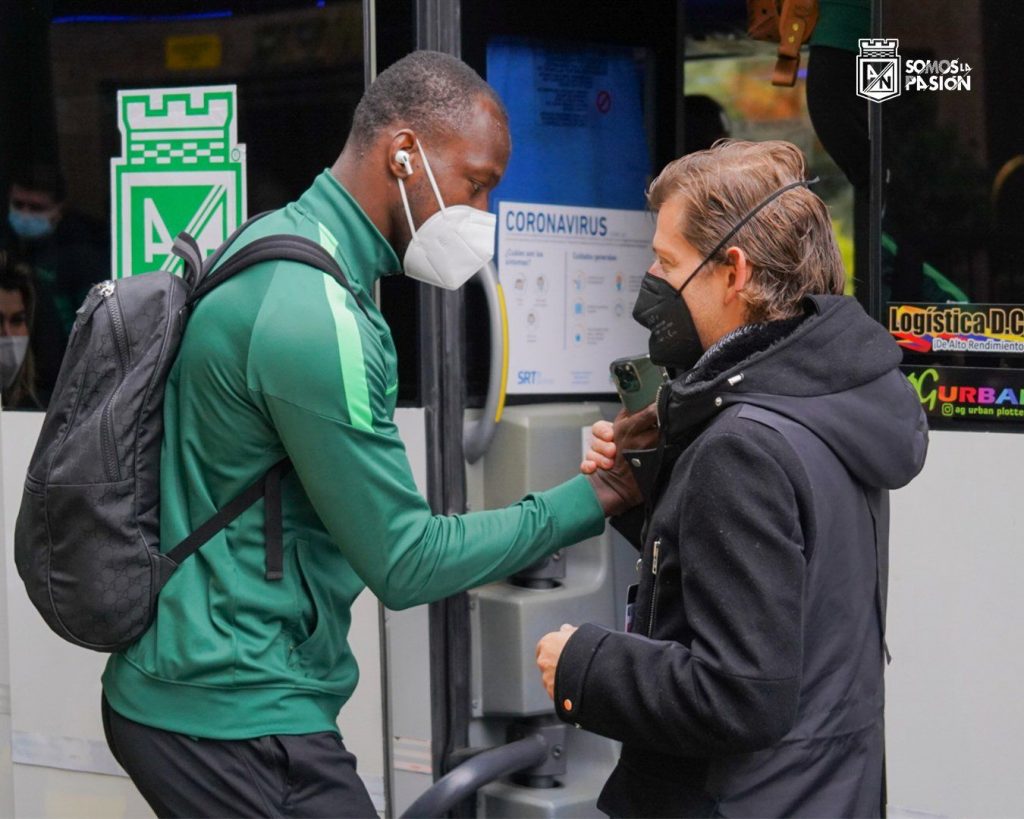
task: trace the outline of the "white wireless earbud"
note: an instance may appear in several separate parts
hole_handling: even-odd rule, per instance
[[[403,166],[407,176],[411,176],[413,173],[409,152],[403,149],[399,149],[395,154],[394,158],[397,163]]]

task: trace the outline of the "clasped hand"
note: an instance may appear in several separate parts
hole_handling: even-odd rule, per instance
[[[592,441],[580,467],[582,473],[589,476],[607,516],[620,514],[641,503],[643,499],[634,477],[621,452],[653,448],[658,441],[657,409],[654,404],[641,411],[631,415],[622,410],[613,422],[599,421],[592,426]],[[578,628],[564,623],[559,631],[546,634],[538,643],[536,649],[536,660],[546,692],[553,699],[557,666],[565,646]]]

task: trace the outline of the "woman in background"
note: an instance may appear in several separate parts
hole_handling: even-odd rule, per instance
[[[38,393],[34,356],[29,346],[36,302],[31,271],[26,264],[15,262],[6,252],[0,251],[0,383],[2,387],[2,405],[4,410],[41,410],[44,406]]]

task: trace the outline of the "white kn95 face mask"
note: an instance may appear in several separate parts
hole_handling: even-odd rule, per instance
[[[403,267],[406,275],[421,282],[455,291],[493,258],[496,229],[496,218],[494,214],[464,205],[445,206],[422,145],[417,141],[424,168],[440,209],[416,230],[402,178],[397,179],[412,238],[404,256]]]
[[[27,353],[29,340],[28,336],[6,336],[0,338],[0,384],[5,391],[13,385],[21,368]]]

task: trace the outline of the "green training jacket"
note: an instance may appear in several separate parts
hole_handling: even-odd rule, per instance
[[[137,643],[110,658],[103,677],[103,689],[113,709],[139,723],[198,737],[230,739],[336,730],[337,715],[357,684],[358,668],[347,641],[352,600],[367,586],[391,609],[426,603],[504,577],[554,551],[601,532],[605,521],[593,490],[582,475],[504,509],[447,517],[434,515],[415,487],[405,450],[393,420],[397,387],[396,355],[390,331],[370,295],[377,278],[401,269],[395,253],[354,200],[327,170],[298,201],[258,221],[240,237],[237,247],[271,233],[294,233],[314,239],[334,255],[369,311],[369,319],[340,285],[322,272],[294,262],[266,262],[246,270],[205,297],[193,313],[167,384],[161,471],[161,546],[166,552],[287,454],[296,469],[283,483],[284,578],[266,581],[262,502],[257,504],[180,566],[159,596],[155,622]]]

